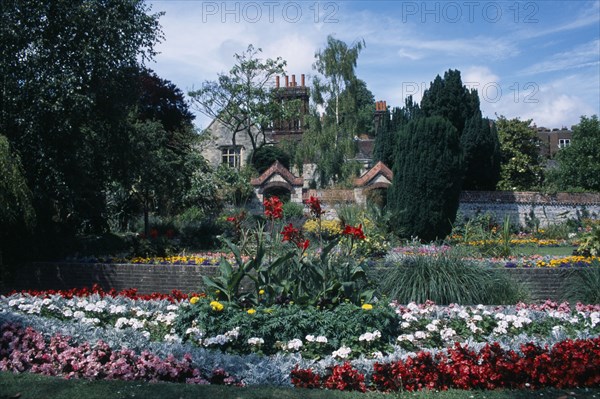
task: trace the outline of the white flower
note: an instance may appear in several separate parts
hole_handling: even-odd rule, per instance
[[[166,334],[163,339],[164,342],[173,343],[181,343],[182,339],[175,334]]]
[[[315,336],[313,335],[306,335],[305,340],[308,342],[314,342],[315,340]]]
[[[69,318],[73,316],[73,313],[71,309],[68,308],[66,309],[61,313],[66,317],[70,317]]]
[[[292,339],[285,345],[285,349],[292,351],[298,351],[303,345],[302,341],[299,339]]]
[[[342,346],[342,347],[332,353],[332,357],[343,359],[347,358],[351,352],[352,352],[350,348],[345,346]]]
[[[401,325],[402,328],[405,329],[409,327],[410,327],[410,323],[408,322],[402,322]]]
[[[438,330],[438,328],[435,324],[431,323],[427,325],[426,328],[428,331],[433,332]]]
[[[456,335],[456,331],[451,328],[445,328],[440,331],[440,335],[443,340],[448,340],[452,339],[452,337]]]
[[[85,313],[81,311],[76,311],[73,313],[73,317],[77,319],[81,319],[85,317]]]
[[[399,336],[398,335],[397,341],[402,342],[402,341],[406,341],[413,342],[415,338],[413,334],[403,334]]]
[[[411,313],[407,313],[409,312],[402,314],[402,319],[406,321],[417,321],[418,319]]]
[[[377,330],[376,329],[373,333],[368,332],[359,336],[359,341],[365,341],[370,342],[380,338],[381,337],[381,333]]]
[[[324,336],[317,336],[315,341],[318,343],[327,343],[328,341],[328,339]]]
[[[248,344],[254,346],[259,346],[263,344],[264,344],[264,339],[256,337],[251,337],[253,338],[249,338],[247,341]]]
[[[383,357],[383,353],[379,351],[376,351],[371,354],[372,358],[377,359],[382,359]]]

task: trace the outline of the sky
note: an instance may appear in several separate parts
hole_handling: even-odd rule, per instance
[[[219,73],[227,73],[234,64],[234,53],[242,54],[250,44],[262,49],[261,59],[282,57],[287,63],[287,75],[307,74],[307,83],[316,73],[312,68],[315,52],[325,47],[328,34],[349,44],[364,40],[366,46],[359,55],[355,74],[365,82],[377,101],[385,100],[388,106],[402,106],[408,94],[419,101],[423,92],[437,76],[450,69],[460,69],[463,83],[478,90],[483,115],[493,119],[501,115],[510,118],[531,119],[533,124],[550,128],[572,127],[583,116],[600,115],[600,0],[536,1],[314,1],[200,1],[159,0],[147,2],[154,12],[165,12],[160,21],[165,38],[155,49],[160,53],[147,66],[163,78],[175,83],[184,93],[199,87],[203,82],[217,80]],[[211,120],[197,113],[196,126],[205,129]]]

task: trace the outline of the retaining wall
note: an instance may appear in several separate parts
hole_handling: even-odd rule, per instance
[[[162,292],[168,293],[175,289],[185,292],[196,292],[204,290],[202,276],[212,276],[218,273],[218,266],[156,265],[122,264],[88,264],[66,263],[31,263],[18,266],[9,276],[3,291],[31,289],[64,289],[90,287],[94,284],[99,284],[105,291],[113,288],[117,290],[136,288],[142,293]],[[524,268],[522,269],[502,269],[516,281],[523,283],[530,293],[532,302],[539,302],[548,299],[556,301],[560,300],[562,285],[568,272],[578,272],[573,269],[558,269],[542,268],[536,269]],[[375,278],[385,273],[385,268],[378,268],[370,271],[370,277]]]
[[[546,226],[585,216],[596,219],[600,218],[600,193],[587,193],[573,194],[567,193],[543,194],[536,192],[505,192],[501,191],[491,192],[465,191],[461,193],[459,211],[464,217],[471,218],[479,214],[491,213],[499,223],[508,215],[512,223],[523,226],[537,218],[540,226]]]

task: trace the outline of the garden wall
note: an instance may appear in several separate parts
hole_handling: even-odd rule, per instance
[[[17,290],[32,289],[64,289],[90,287],[94,284],[99,284],[105,291],[113,288],[117,290],[136,288],[142,293],[162,292],[168,293],[175,288],[187,293],[203,291],[202,276],[215,275],[218,271],[218,266],[158,265],[118,264],[39,263],[22,264],[13,270],[5,284],[4,293],[13,289]],[[551,299],[556,301],[560,299],[561,285],[565,278],[566,273],[573,269],[503,269],[516,281],[522,282],[530,292],[531,300],[537,302]],[[382,271],[373,270],[371,276],[376,278]]]
[[[511,219],[512,223],[524,226],[537,220],[542,227],[563,222],[569,219],[576,219],[584,216],[596,219],[600,218],[600,193],[587,193],[573,194],[567,193],[543,194],[536,192],[508,192],[504,191],[490,192],[463,191],[460,198],[459,212],[462,216],[471,218],[479,214],[492,213],[500,223],[507,215]]]

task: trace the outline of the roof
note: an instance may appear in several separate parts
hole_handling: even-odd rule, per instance
[[[355,187],[363,187],[367,185],[373,181],[377,176],[381,175],[386,178],[390,183],[393,178],[393,173],[383,162],[379,161],[376,165],[360,177],[355,180]]]
[[[254,186],[261,186],[267,182],[271,177],[275,175],[279,175],[288,183],[292,186],[303,186],[303,178],[294,176],[289,170],[278,161],[275,161],[266,171],[257,178],[251,179],[251,184]]]

